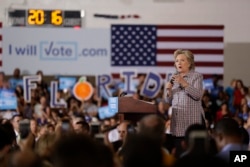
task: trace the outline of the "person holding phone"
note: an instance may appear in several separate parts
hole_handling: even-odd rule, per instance
[[[186,130],[191,124],[198,123],[203,124],[205,116],[204,115],[204,111],[202,107],[203,83],[203,75],[195,71],[195,67],[194,56],[192,51],[179,49],[174,52],[174,57],[175,61],[174,65],[176,69],[176,73],[172,76],[171,80],[166,83],[166,103],[171,104],[172,112],[171,117],[170,132],[174,139],[176,151],[176,157],[179,157],[183,150],[181,144],[183,142]]]

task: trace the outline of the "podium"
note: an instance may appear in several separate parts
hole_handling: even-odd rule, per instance
[[[133,99],[132,97],[128,97],[124,96],[125,97],[118,97],[118,113],[124,120],[128,120],[134,123],[141,119],[144,116],[148,114],[157,114],[157,107],[155,104],[141,100]]]

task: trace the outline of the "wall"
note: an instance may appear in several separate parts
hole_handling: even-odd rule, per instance
[[[224,67],[225,71],[224,76],[224,85],[229,85],[231,78],[241,78],[246,85],[250,85],[250,78],[248,72],[248,68],[250,45],[250,22],[248,22],[250,14],[250,0],[0,0],[0,20],[7,26],[6,14],[5,12],[8,7],[19,8],[36,8],[53,9],[57,8],[62,9],[82,9],[86,11],[84,23],[84,27],[92,28],[97,27],[99,28],[104,27],[108,27],[112,24],[117,23],[128,23],[163,24],[223,24],[225,27],[225,34],[224,38],[225,48],[225,58]],[[142,17],[139,19],[112,20],[92,17],[94,13],[107,14],[116,14],[120,15],[125,14],[137,14]]]

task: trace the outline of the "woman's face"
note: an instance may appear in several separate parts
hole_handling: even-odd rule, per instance
[[[181,73],[185,73],[189,72],[190,64],[187,58],[184,54],[181,54],[177,56],[175,60],[175,66],[178,72]]]

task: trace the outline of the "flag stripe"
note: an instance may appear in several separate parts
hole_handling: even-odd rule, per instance
[[[223,62],[197,62],[196,60],[195,65],[196,67],[200,66],[203,67],[219,67],[223,66]],[[170,66],[174,65],[174,62],[166,62],[160,61],[162,62],[157,62],[157,66]]]
[[[203,74],[203,78],[205,79],[208,78],[212,78],[214,74]],[[115,78],[119,78],[120,76],[120,74],[118,73],[112,73],[112,77]],[[224,76],[221,74],[217,74],[218,77],[222,79],[223,79]],[[160,74],[163,79],[165,79],[166,75],[167,74]],[[139,73],[142,74],[146,74],[144,73]]]
[[[2,39],[3,41],[2,32],[2,22],[0,22],[0,71],[2,68]]]
[[[222,25],[157,25],[157,29],[193,29],[191,30],[195,29],[200,30],[205,29],[216,30],[220,30],[224,29],[224,26]]]
[[[218,55],[219,54],[223,55],[223,53],[224,51],[220,49],[212,49],[208,50],[202,49],[193,49],[191,50],[195,55],[198,54],[214,54]],[[158,49],[157,52],[157,54],[173,54],[176,49]],[[190,49],[188,48],[184,47],[186,48],[181,48],[184,49]]]
[[[167,29],[165,30],[161,30],[157,31],[157,35],[159,36],[166,37],[184,37],[182,36],[189,37],[222,37],[224,34],[225,33],[221,30],[184,30],[186,29],[180,30],[175,30]]]
[[[195,61],[202,62],[202,61],[207,62],[207,61],[214,62],[224,62],[224,58],[223,56],[218,54],[219,55],[213,54],[196,54],[195,57]],[[173,54],[158,54],[157,57],[157,61],[170,61],[174,62],[174,59]]]
[[[168,48],[178,49],[181,48],[198,49],[222,49],[224,48],[224,44],[220,42],[157,42],[157,48],[161,49]]]
[[[120,73],[124,71],[124,70],[128,71],[129,69],[130,71],[132,70],[136,72],[137,74],[140,73],[147,73],[151,72],[158,73],[163,73],[163,74],[168,72],[171,71],[173,72],[177,70],[175,68],[172,63],[171,66],[165,67],[167,66],[162,67],[164,66],[155,67],[157,66],[147,67],[132,67],[124,66],[116,67],[112,67],[112,73]],[[203,67],[198,66],[197,65],[195,69],[203,74],[223,74],[223,68],[219,67],[207,67],[201,66]]]
[[[223,37],[185,37],[187,36],[183,37],[179,37],[175,36],[176,37],[157,37],[157,41],[161,42],[162,41],[167,41],[165,42],[170,41],[168,42],[172,41],[176,41],[191,42],[205,42],[209,41],[218,42],[223,42]]]

